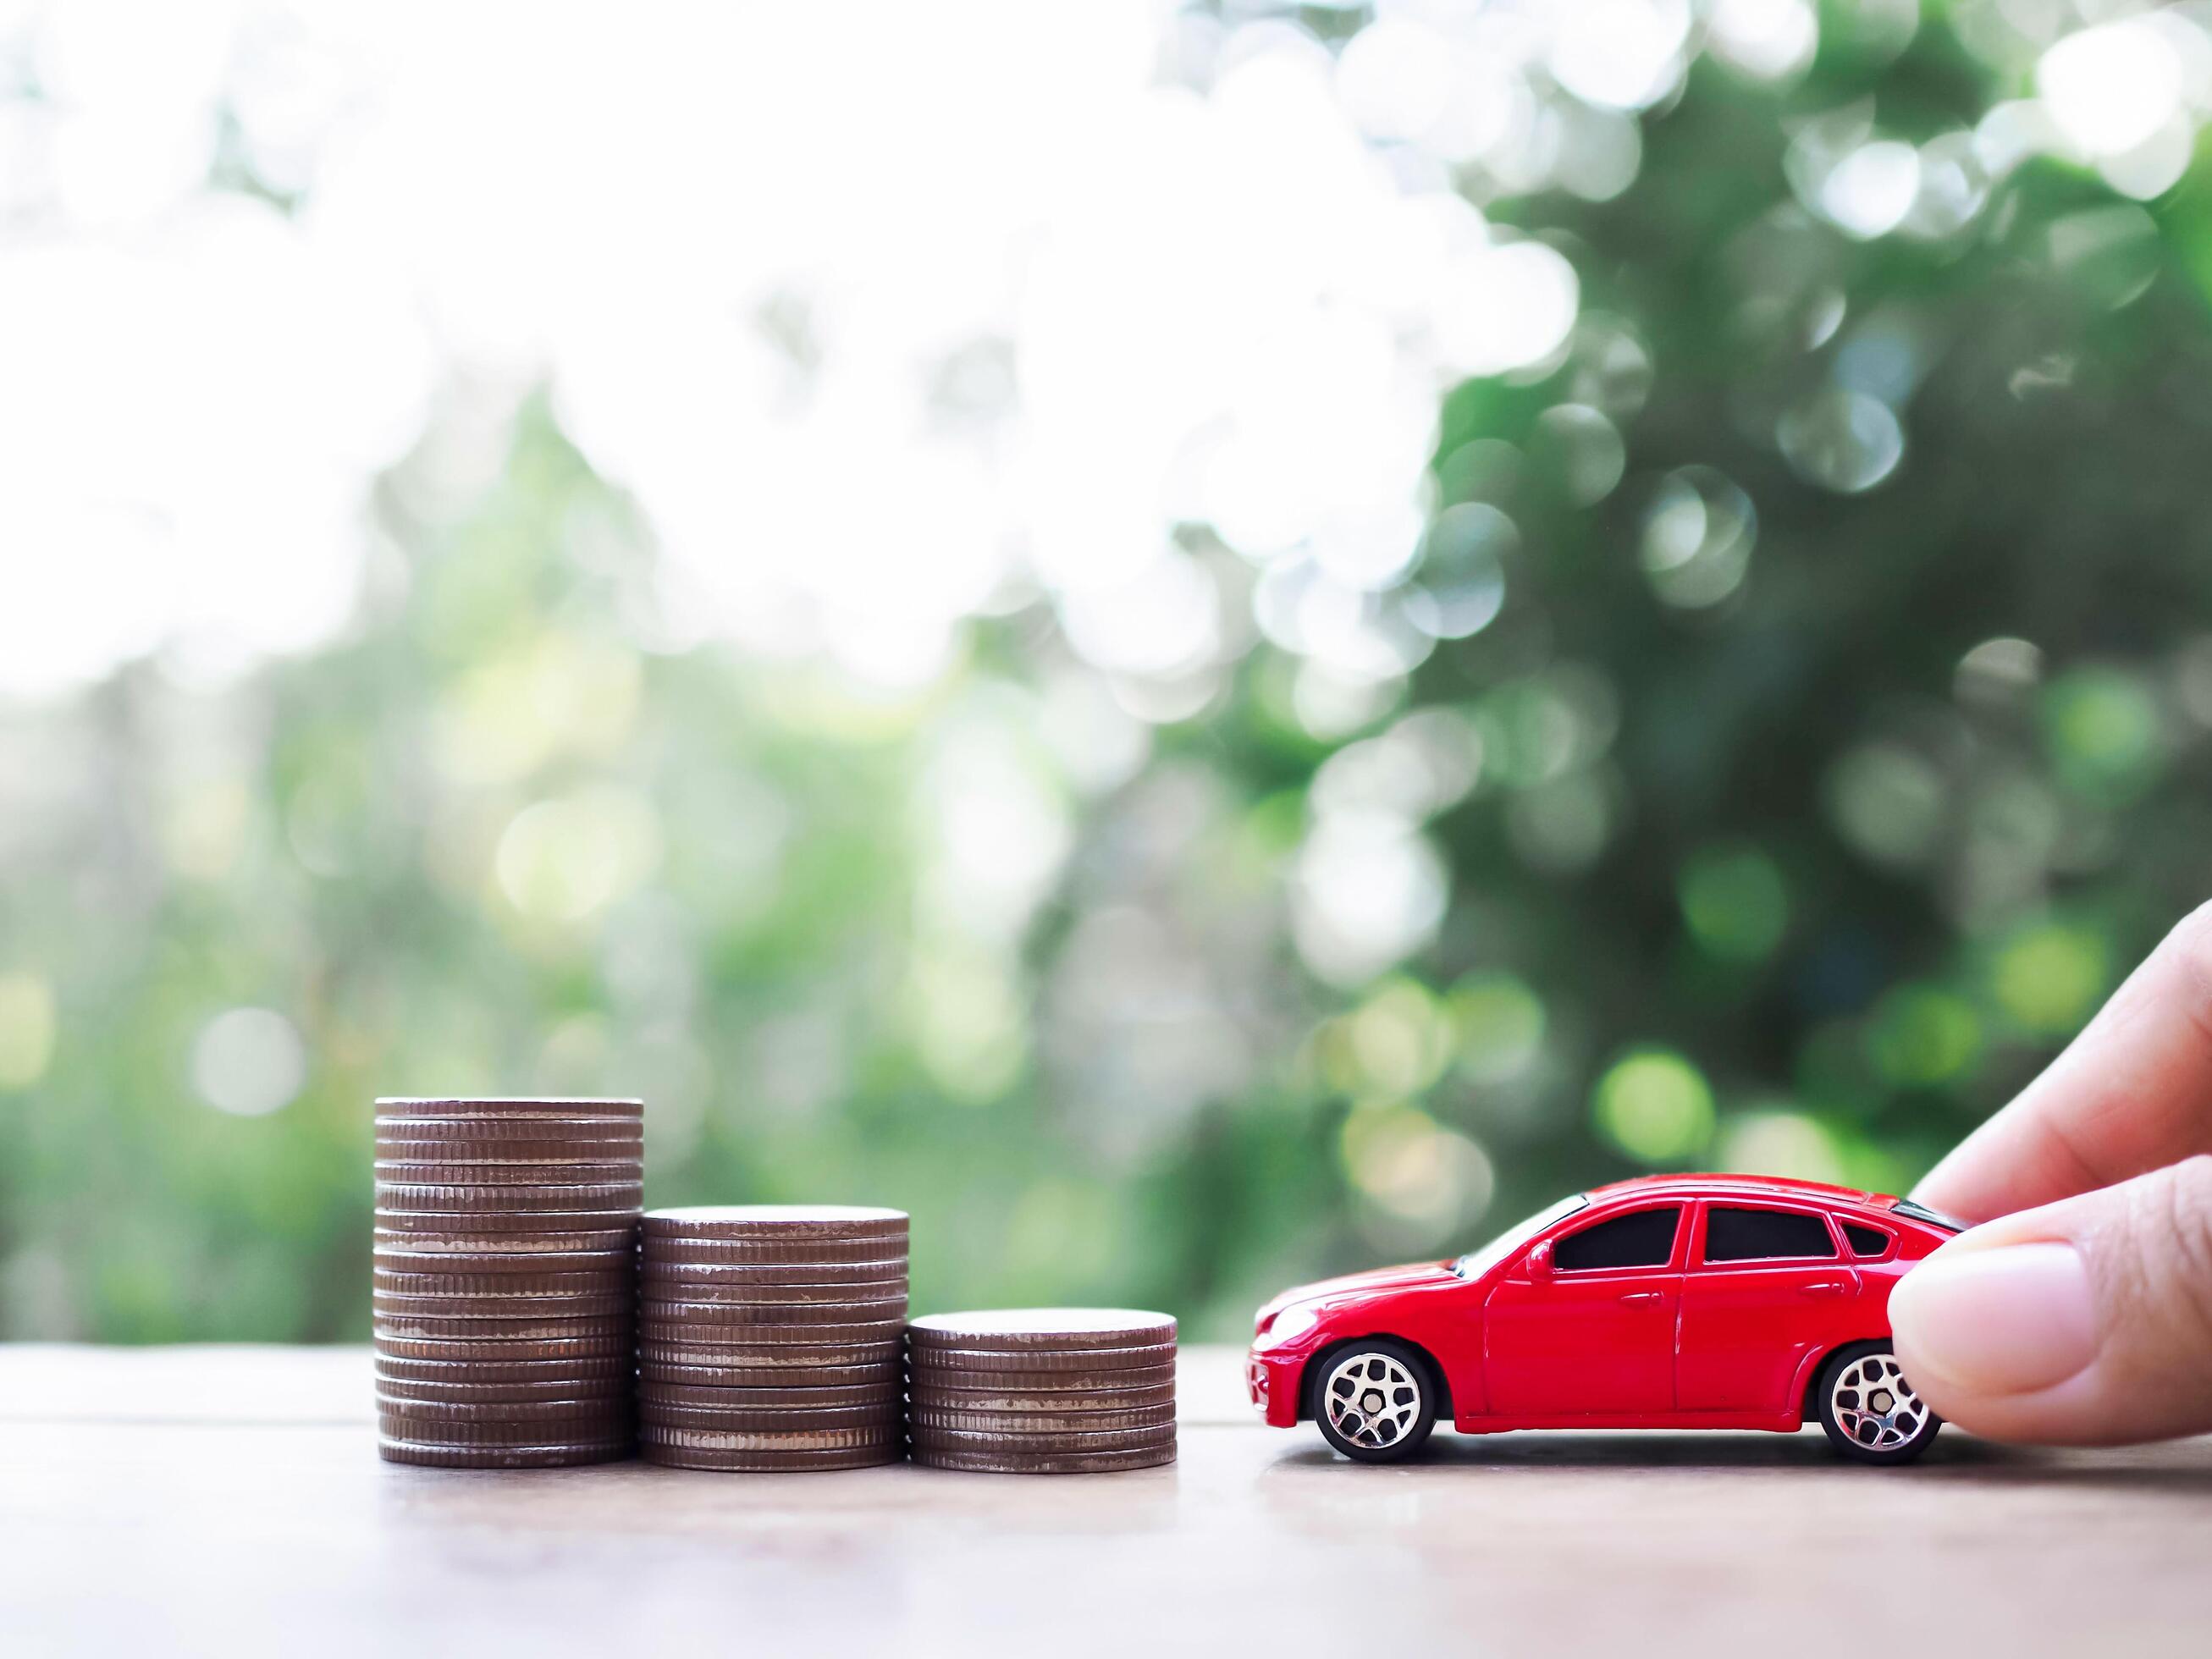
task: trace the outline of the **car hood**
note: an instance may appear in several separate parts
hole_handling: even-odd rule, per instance
[[[1378,1293],[1460,1282],[1449,1263],[1432,1261],[1365,1271],[1294,1287],[1274,1297],[1260,1310],[1259,1320],[1262,1323],[1291,1305],[1311,1302],[1336,1304],[1356,1301]]]

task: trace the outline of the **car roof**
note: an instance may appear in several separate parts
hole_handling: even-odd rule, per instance
[[[1591,1189],[1588,1195],[1594,1202],[1620,1198],[1653,1196],[1762,1198],[1885,1210],[1897,1201],[1890,1196],[1831,1184],[1781,1177],[1724,1173],[1721,1174],[1666,1174],[1633,1177]]]

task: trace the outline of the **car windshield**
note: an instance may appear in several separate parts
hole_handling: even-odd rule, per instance
[[[1462,1255],[1451,1263],[1452,1270],[1461,1279],[1471,1279],[1490,1270],[1541,1231],[1588,1204],[1587,1194],[1576,1194],[1562,1199],[1479,1248]]]

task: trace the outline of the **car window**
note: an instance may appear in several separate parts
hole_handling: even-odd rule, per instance
[[[1680,1210],[1679,1205],[1632,1212],[1602,1221],[1559,1240],[1553,1249],[1553,1265],[1557,1271],[1570,1272],[1595,1269],[1665,1266],[1671,1259]]]
[[[1891,1207],[1895,1213],[1956,1233],[1968,1230],[1970,1224],[1961,1219],[1929,1208],[1910,1199],[1898,1200]]]
[[[1890,1243],[1889,1235],[1876,1228],[1847,1222],[1843,1224],[1844,1234],[1854,1254],[1862,1256],[1879,1256],[1886,1251]]]
[[[1517,1251],[1532,1238],[1587,1204],[1587,1195],[1577,1194],[1563,1199],[1504,1231],[1486,1244],[1458,1258],[1452,1264],[1452,1271],[1462,1279],[1471,1279],[1480,1276]]]
[[[1832,1258],[1837,1253],[1826,1222],[1820,1217],[1802,1212],[1713,1206],[1708,1207],[1704,1259],[1710,1263],[1780,1259]]]

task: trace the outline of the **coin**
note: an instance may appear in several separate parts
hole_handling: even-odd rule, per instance
[[[459,1446],[526,1446],[552,1443],[605,1443],[633,1437],[633,1426],[627,1416],[611,1413],[543,1419],[514,1422],[437,1420],[392,1414],[387,1408],[380,1408],[378,1425],[380,1435],[420,1443]]]
[[[629,1395],[574,1395],[547,1400],[453,1401],[393,1397],[380,1387],[375,1406],[381,1419],[407,1419],[439,1425],[435,1430],[410,1426],[403,1431],[411,1437],[441,1438],[452,1428],[470,1431],[492,1426],[526,1426],[550,1421],[586,1419],[611,1421],[626,1419],[632,1410]]]
[[[372,1134],[373,1156],[398,1161],[528,1164],[538,1160],[601,1162],[640,1161],[644,1139],[637,1122],[456,1122],[431,1120],[390,1120],[379,1118]]]
[[[936,1389],[1047,1393],[1071,1391],[1090,1392],[1165,1384],[1172,1387],[1177,1375],[1172,1358],[1122,1369],[1063,1369],[1027,1370],[1018,1369],[973,1369],[935,1364],[908,1349],[904,1355],[905,1370],[916,1386]]]
[[[846,1430],[866,1430],[889,1440],[902,1437],[902,1417],[896,1405],[843,1407],[703,1407],[669,1404],[647,1396],[639,1401],[639,1421],[647,1427],[696,1429],[727,1432],[758,1432],[779,1437],[799,1432],[824,1433]]]
[[[442,1163],[403,1163],[379,1159],[373,1165],[373,1177],[381,1187],[435,1185],[492,1189],[557,1188],[567,1188],[592,1185],[612,1185],[641,1181],[642,1166],[635,1159],[625,1162],[597,1162],[588,1164],[474,1166]]]
[[[643,1281],[696,1285],[775,1288],[842,1286],[882,1284],[899,1286],[902,1295],[908,1282],[908,1259],[902,1255],[887,1260],[836,1263],[819,1262],[746,1263],[672,1261],[650,1250],[641,1254],[641,1275]]]
[[[624,1460],[635,1455],[635,1439],[626,1432],[620,1437],[581,1443],[555,1443],[525,1446],[461,1445],[380,1437],[380,1455],[389,1462],[451,1468],[515,1468],[577,1466]]]
[[[925,1407],[948,1411],[1006,1413],[1125,1410],[1176,1404],[1176,1386],[1171,1378],[1149,1385],[1103,1389],[1076,1389],[1048,1392],[1029,1389],[1026,1379],[1021,1379],[1019,1390],[948,1389],[921,1382],[910,1382],[908,1395],[916,1412]]]
[[[465,1382],[426,1381],[390,1377],[378,1374],[374,1395],[380,1402],[388,1401],[459,1405],[495,1405],[589,1400],[630,1401],[634,1390],[634,1378],[618,1375],[593,1377],[556,1376],[539,1381]]]
[[[679,1315],[672,1316],[665,1307],[641,1305],[638,1311],[641,1340],[651,1341],[670,1341],[690,1346],[862,1346],[894,1359],[899,1352],[898,1320],[893,1319],[837,1324],[737,1322],[708,1315],[720,1315],[727,1310],[710,1310],[702,1316]]]
[[[1123,1309],[1042,1308],[976,1311],[925,1316],[910,1322],[909,1337],[915,1348],[993,1352],[1081,1351],[1173,1345],[1177,1326],[1172,1316]]]
[[[449,1152],[523,1144],[609,1144],[636,1149],[642,1142],[642,1122],[635,1117],[580,1115],[448,1115],[441,1117],[402,1114],[378,1114],[373,1121],[372,1134],[374,1140],[432,1143]]]
[[[486,1363],[504,1366],[541,1362],[566,1363],[574,1360],[617,1360],[628,1368],[633,1362],[634,1335],[629,1322],[607,1322],[613,1328],[589,1334],[574,1334],[533,1337],[512,1335],[485,1337],[443,1335],[417,1336],[379,1329],[374,1341],[379,1363],[394,1360],[475,1364]]]
[[[950,1374],[1019,1373],[1027,1377],[1042,1377],[1058,1373],[1172,1367],[1176,1351],[1174,1344],[1088,1351],[1041,1350],[1012,1354],[991,1351],[925,1348],[911,1345],[909,1336],[908,1363],[916,1370]]]
[[[457,1273],[493,1279],[541,1276],[549,1273],[595,1275],[618,1274],[626,1280],[635,1279],[635,1254],[620,1248],[594,1252],[559,1255],[539,1251],[477,1254],[465,1262],[455,1262],[438,1254],[408,1246],[379,1246],[374,1250],[373,1265],[375,1271],[397,1274],[434,1273],[448,1277]]]
[[[381,1141],[431,1142],[446,1148],[552,1145],[564,1146],[573,1142],[642,1143],[643,1121],[635,1117],[567,1115],[551,1117],[459,1117],[380,1113],[373,1120],[373,1136]]]
[[[896,1320],[835,1325],[732,1323],[692,1316],[665,1317],[665,1310],[639,1310],[638,1336],[641,1342],[691,1348],[766,1350],[795,1347],[822,1349],[842,1348],[899,1369],[900,1350]]]
[[[426,1316],[375,1314],[372,1322],[377,1345],[391,1352],[388,1339],[477,1343],[561,1341],[592,1339],[617,1339],[621,1348],[629,1346],[635,1339],[635,1321],[627,1313],[574,1317],[524,1316],[507,1318]]]
[[[695,1237],[796,1239],[854,1239],[866,1237],[907,1237],[909,1217],[902,1211],[861,1206],[762,1205],[757,1206],[681,1207],[649,1211],[643,1220],[645,1235],[653,1238],[672,1235]]]
[[[923,1426],[918,1423],[910,1425],[913,1441],[939,1449],[988,1451],[1079,1452],[1136,1449],[1175,1438],[1176,1429],[1172,1417],[1164,1423],[1135,1428],[1057,1431],[989,1431]]]
[[[841,1386],[763,1387],[708,1386],[655,1381],[640,1390],[641,1402],[713,1409],[796,1409],[812,1410],[858,1407],[902,1409],[902,1399],[895,1378]]]
[[[915,1431],[970,1432],[1001,1436],[1044,1435],[1052,1436],[1156,1430],[1176,1424],[1176,1407],[1171,1403],[1121,1410],[1098,1409],[1049,1413],[1035,1411],[983,1411],[949,1409],[916,1403],[909,1408],[909,1419]]]
[[[644,1143],[634,1136],[621,1141],[424,1141],[395,1134],[377,1134],[376,1142],[377,1164],[452,1164],[458,1168],[524,1164],[625,1164],[644,1158]]]
[[[378,1097],[374,1104],[376,1116],[510,1122],[541,1119],[571,1122],[599,1119],[634,1121],[641,1120],[644,1105],[639,1099],[534,1099],[520,1097]]]
[[[424,1385],[475,1387],[502,1384],[574,1383],[629,1387],[635,1375],[634,1360],[626,1353],[592,1358],[572,1357],[544,1360],[412,1358],[379,1352],[373,1362],[378,1382]]]
[[[858,1450],[901,1443],[896,1429],[880,1425],[866,1426],[783,1431],[746,1431],[647,1425],[640,1430],[640,1440],[645,1444],[696,1451],[793,1453],[811,1451]]]
[[[655,1234],[647,1252],[647,1259],[674,1265],[688,1262],[769,1267],[803,1263],[832,1264],[896,1262],[902,1271],[909,1254],[905,1236],[847,1238],[763,1236],[754,1237],[714,1237],[664,1231]]]
[[[524,1185],[476,1186],[451,1183],[375,1183],[375,1204],[381,1212],[457,1212],[501,1213],[619,1210],[635,1214],[642,1195],[641,1179],[579,1185]]]
[[[456,1321],[613,1317],[628,1317],[634,1312],[632,1297],[626,1290],[573,1294],[470,1296],[419,1295],[374,1290],[372,1293],[372,1315],[379,1320],[433,1319]]]
[[[860,1346],[896,1362],[899,1352],[897,1320],[885,1320],[851,1325],[756,1325],[705,1320],[657,1318],[641,1312],[639,1322],[640,1340],[690,1346]]]
[[[636,1299],[639,1316],[668,1322],[690,1322],[694,1325],[891,1325],[891,1336],[899,1336],[895,1328],[907,1317],[907,1298],[900,1296],[867,1303],[696,1303],[643,1294]],[[782,1340],[804,1340],[789,1335]]]
[[[896,1389],[896,1377],[887,1377],[884,1367],[878,1364],[839,1364],[833,1360],[799,1364],[698,1364],[659,1359],[641,1353],[636,1365],[641,1388],[672,1385],[732,1390],[839,1389],[888,1385]]]
[[[694,1448],[648,1444],[640,1446],[639,1455],[648,1463],[669,1468],[738,1473],[822,1472],[879,1467],[904,1461],[904,1446],[895,1442],[854,1449],[817,1452],[722,1452]]]
[[[897,1316],[904,1317],[908,1289],[905,1277],[823,1285],[781,1285],[751,1283],[696,1283],[641,1275],[642,1292],[652,1298],[690,1304],[763,1309],[780,1306],[857,1305],[872,1304],[896,1309]]]
[[[635,1333],[634,1313],[626,1298],[619,1296],[533,1298],[399,1297],[378,1291],[372,1296],[372,1334],[477,1340],[535,1339]]]
[[[1160,1447],[1120,1452],[1035,1454],[982,1452],[914,1445],[911,1458],[917,1464],[942,1469],[981,1473],[1042,1474],[1069,1474],[1117,1472],[1166,1465],[1176,1461],[1176,1447],[1171,1441]]]
[[[629,1271],[477,1273],[463,1271],[396,1273],[380,1269],[373,1272],[373,1291],[392,1296],[508,1299],[555,1296],[628,1294],[631,1287]]]
[[[565,1115],[558,1117],[432,1117],[415,1113],[377,1113],[374,1130],[378,1139],[398,1141],[448,1141],[470,1146],[487,1141],[629,1141],[634,1146],[645,1138],[644,1118]]]
[[[380,1249],[416,1252],[429,1257],[441,1258],[465,1269],[471,1257],[484,1255],[532,1254],[548,1255],[599,1253],[615,1249],[629,1256],[630,1234],[620,1229],[584,1233],[535,1232],[447,1235],[435,1232],[414,1232],[377,1227],[373,1231],[373,1243]]]
[[[379,1207],[372,1214],[378,1231],[421,1233],[441,1238],[475,1237],[496,1234],[621,1232],[632,1248],[635,1245],[636,1209],[536,1212],[431,1211],[401,1211]]]
[[[896,1346],[888,1341],[874,1345],[848,1342],[829,1345],[690,1346],[659,1340],[641,1334],[637,1352],[640,1361],[672,1365],[753,1369],[808,1369],[823,1366],[869,1366],[889,1376],[896,1376]]]

